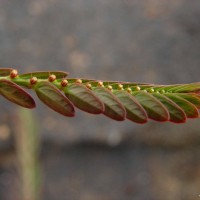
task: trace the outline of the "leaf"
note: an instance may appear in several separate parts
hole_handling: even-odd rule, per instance
[[[185,112],[175,103],[167,97],[161,94],[155,93],[151,94],[158,99],[167,109],[170,115],[170,121],[176,123],[183,123],[185,122],[187,117],[186,116]]]
[[[165,96],[167,96],[169,98],[179,106],[183,109],[186,114],[187,117],[190,118],[197,118],[199,117],[199,113],[197,108],[191,103],[183,98],[175,94],[169,94],[169,93],[167,94],[166,92]]]
[[[118,99],[107,89],[103,87],[97,87],[93,89],[93,91],[104,104],[105,105],[105,109],[103,113],[105,115],[108,117],[118,121],[123,121],[126,117],[126,111],[124,107]]]
[[[10,81],[5,79],[1,79],[0,82],[0,94],[10,101],[23,107],[28,108],[34,108],[35,106],[35,102],[34,100],[29,93],[26,92],[26,91],[16,84]]]
[[[86,87],[78,83],[72,83],[74,84],[69,84],[64,90],[65,94],[73,103],[76,107],[86,112],[94,114],[99,114],[103,112],[104,110],[104,106],[100,99],[95,95],[94,96],[93,92]]]
[[[121,91],[114,91],[114,95],[118,98],[125,108],[126,110],[126,118],[134,122],[139,123],[146,123],[148,121],[148,117],[146,111],[144,109],[134,97],[125,91],[119,90]]]
[[[142,91],[138,92],[134,92],[133,95],[139,102],[144,108],[145,109],[147,113],[149,118],[158,121],[169,121],[170,118],[169,113],[164,105],[154,97],[150,94]]]
[[[34,88],[35,91],[40,100],[49,107],[55,111],[65,116],[72,117],[75,115],[74,107],[73,105],[65,95],[61,92],[52,84],[46,81],[42,81],[42,82],[37,83]]]
[[[168,90],[168,92],[179,93],[190,93],[194,92],[196,93],[200,91],[200,82],[196,82],[198,83],[184,84],[176,87],[172,87],[172,88]]]
[[[147,88],[151,88],[155,85],[149,84],[141,84],[143,83],[138,84],[132,83],[134,84],[128,83],[122,83],[124,89],[129,88],[131,88],[134,92],[134,90],[137,91],[138,89],[136,88],[139,88],[140,90],[149,89]]]
[[[193,104],[199,109],[200,109],[200,95],[195,93],[174,93],[177,95],[180,97],[181,97]]]
[[[183,86],[183,84],[176,84],[172,85],[156,85],[152,87],[154,90],[159,92],[163,91],[168,92],[178,87]]]
[[[1,68],[0,71],[0,76],[6,76],[10,75],[11,71],[14,69],[10,68]]]
[[[106,86],[111,85],[113,89],[117,89],[119,84],[122,84],[124,88],[132,87],[136,87],[138,86],[142,88],[146,88],[145,89],[150,87],[155,86],[151,84],[151,85],[147,83],[141,83],[135,82],[137,83],[130,82],[114,81],[98,81],[91,79],[81,79],[84,84],[89,83],[93,86],[91,87],[97,87],[99,86],[99,82],[102,82],[104,86]],[[74,82],[78,79],[69,79],[68,78],[69,82]]]
[[[55,75],[57,79],[59,79],[67,77],[68,73],[63,71],[39,71],[37,72],[27,73],[19,75],[19,77],[25,79],[29,79],[33,77],[37,77],[39,79],[48,79],[49,76],[53,74]]]

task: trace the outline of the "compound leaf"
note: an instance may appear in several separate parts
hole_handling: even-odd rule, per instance
[[[177,123],[181,123],[185,122],[187,118],[195,118],[199,117],[198,109],[200,109],[200,82],[185,84],[163,85],[158,85],[146,83],[115,81],[100,81],[92,79],[80,79],[74,78],[66,79],[68,73],[61,71],[39,71],[17,75],[17,71],[10,68],[0,69],[0,94],[9,100],[19,105],[27,108],[31,108],[35,107],[35,103],[32,97],[23,89],[20,86],[26,87],[30,89],[34,89],[40,100],[54,110],[66,116],[74,117],[74,106],[86,112],[94,114],[98,114],[102,113],[111,118],[120,121],[124,120],[126,118],[137,123],[144,123],[148,121],[148,118],[159,121],[169,121]]]

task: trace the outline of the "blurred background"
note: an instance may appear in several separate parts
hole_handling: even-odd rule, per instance
[[[22,188],[26,191],[30,189],[21,180],[24,175],[21,169],[32,173],[29,160],[34,151],[28,151],[34,147],[39,153],[40,176],[41,182],[39,191],[42,199],[55,200],[130,200],[134,199],[143,200],[192,200],[199,199],[200,189],[200,120],[188,120],[186,124],[178,125],[170,123],[158,123],[151,121],[144,125],[135,124],[129,121],[116,122],[103,116],[96,116],[76,110],[76,118],[66,118],[52,111],[36,99],[37,108],[29,114],[34,116],[33,124],[29,127],[24,127],[29,119],[21,114],[20,108],[0,98],[1,111],[0,120],[0,200],[36,200],[37,197],[22,197]],[[200,1],[196,0],[74,0],[12,0],[6,1],[0,0],[0,67],[12,67],[18,69],[20,73],[45,70],[59,70],[68,71],[71,77],[78,77],[104,80],[115,80],[164,84],[198,82],[200,77]],[[19,132],[29,129],[36,135],[31,144],[29,135],[24,137]],[[33,126],[37,126],[37,131],[33,131]],[[28,186],[34,185],[30,180]],[[40,141],[40,147],[35,144]]]

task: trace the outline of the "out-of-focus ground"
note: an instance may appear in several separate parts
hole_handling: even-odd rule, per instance
[[[62,70],[70,72],[70,77],[79,77],[100,79],[158,83],[162,84],[183,83],[200,81],[200,0],[105,0],[52,0],[8,1],[0,0],[0,67],[15,67],[21,72],[25,72],[41,70]],[[128,121],[122,122],[116,122],[103,116],[95,116],[81,112],[77,110],[75,118],[66,118],[50,110],[37,100],[37,108],[34,113],[40,126],[41,146],[41,164],[43,172],[42,176],[44,181],[42,189],[43,199],[54,200],[78,199],[83,200],[127,200],[131,199],[150,200],[199,200],[200,188],[200,120],[188,120],[187,124],[179,125],[168,123],[158,123],[151,121],[143,126]],[[1,98],[0,133],[0,200],[7,200],[18,199],[18,179],[17,164],[13,139],[15,132],[17,113],[17,107]]]

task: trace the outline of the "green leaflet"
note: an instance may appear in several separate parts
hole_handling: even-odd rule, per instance
[[[190,93],[194,92],[195,93],[200,91],[200,82],[198,82],[196,83],[184,84],[176,87],[172,87],[172,88],[168,90],[168,92],[179,93]]]
[[[130,88],[134,91],[137,91],[138,89],[137,88],[141,89],[140,90],[144,90],[152,87],[155,85],[147,84],[140,84],[142,83],[136,85],[134,84],[123,84],[123,88],[126,89],[126,88]]]
[[[162,92],[161,91],[173,93],[183,93],[196,92],[200,91],[200,83],[196,82],[198,83],[182,84],[166,85],[155,85],[151,87],[156,91]]]
[[[152,87],[154,90],[159,92],[163,91],[168,92],[178,87],[183,86],[183,84],[176,84],[172,85],[156,85]]]
[[[65,94],[73,103],[76,107],[86,112],[94,114],[99,114],[103,112],[104,110],[104,106],[100,99],[96,96],[93,93],[93,92],[83,85],[82,85],[78,83],[72,83],[74,84],[69,84],[64,90]]]
[[[154,85],[146,83],[138,83],[134,82],[136,83],[130,82],[110,81],[100,81],[86,79],[82,79],[82,82],[86,84],[87,83],[89,83],[93,86],[91,87],[96,87],[100,86],[97,84],[100,82],[102,82],[105,87],[108,87],[106,86],[110,85],[114,88],[112,89],[118,89],[118,85],[121,84],[123,85],[124,89],[130,87],[132,87],[133,88],[138,86],[142,88],[146,88],[145,89],[150,87],[154,86]],[[71,82],[75,82],[77,80],[75,79],[68,79],[70,83]]]
[[[50,83],[46,81],[44,81],[37,83],[34,87],[34,89],[37,95],[42,102],[55,111],[65,116],[72,117],[74,116],[74,109],[73,105],[64,94],[59,91],[55,86]]]
[[[199,109],[200,109],[200,95],[195,93],[177,93],[175,94],[183,98],[193,104]]]
[[[126,117],[126,111],[124,107],[118,99],[107,89],[103,87],[96,87],[98,88],[94,88],[93,91],[98,98],[104,103],[105,107],[105,109],[103,113],[105,115],[108,117],[118,121],[123,121]]]
[[[144,89],[154,86],[151,84],[146,83],[132,82],[128,82],[112,81],[103,81],[105,87],[106,86],[111,85],[113,89],[116,89],[114,90],[118,89],[119,84],[123,85],[124,90],[125,89],[130,87],[134,89],[134,88],[138,87],[142,88],[146,88]]]
[[[138,92],[134,92],[133,95],[139,102],[144,108],[145,109],[147,113],[149,118],[158,121],[169,121],[170,118],[169,113],[164,105],[158,100],[150,94],[142,91]]]
[[[70,83],[76,83],[77,79],[77,78],[67,78],[67,81]],[[89,82],[93,81],[94,80],[88,79],[81,79],[83,84]],[[79,79],[80,78],[78,78],[78,79]]]
[[[148,117],[146,111],[144,109],[134,97],[125,91],[120,90],[118,91],[114,91],[114,95],[118,98],[125,108],[126,110],[126,118],[134,122],[139,123],[146,123],[148,121]]]
[[[14,69],[10,68],[4,68],[0,69],[0,76],[6,76],[10,75],[10,72]]]
[[[20,78],[25,79],[29,79],[33,77],[37,77],[39,79],[48,79],[49,76],[53,74],[54,75],[55,75],[57,79],[61,79],[67,77],[68,73],[67,72],[59,71],[39,71],[37,72],[27,73],[19,75]]]
[[[10,81],[5,79],[1,79],[0,82],[0,94],[10,101],[23,107],[28,108],[33,108],[35,107],[35,103],[34,99],[30,96],[30,94],[26,92],[26,91],[16,84]]]
[[[187,117],[186,116],[186,115],[182,109],[183,108],[181,108],[175,103],[167,97],[161,94],[155,93],[151,94],[158,99],[167,109],[170,115],[170,121],[172,122],[179,123],[183,123],[185,122]]]
[[[167,96],[169,98],[184,110],[185,113],[188,118],[197,118],[199,117],[199,113],[197,108],[191,103],[183,98],[175,94],[165,94],[165,96]]]

